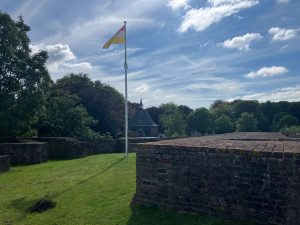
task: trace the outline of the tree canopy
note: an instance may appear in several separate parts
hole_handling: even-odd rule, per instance
[[[125,106],[124,103],[124,97],[116,90],[108,85],[104,84],[99,81],[93,81],[89,78],[87,74],[76,74],[72,73],[66,75],[55,83],[54,89],[58,90],[62,90],[70,93],[71,94],[75,94],[79,97],[79,101],[86,109],[89,115],[91,115],[97,121],[93,128],[96,132],[104,133],[108,132],[115,136],[116,135],[124,130],[124,122],[125,124],[124,111]]]
[[[30,30],[29,26],[25,25],[21,16],[16,22],[7,14],[0,12],[0,119],[0,138],[3,140],[11,139],[17,137],[30,136],[36,133],[32,126],[37,120],[39,114],[45,103],[48,89],[51,84],[51,80],[46,68],[45,65],[47,58],[47,53],[43,51],[33,54],[29,47],[30,42],[27,34]]]
[[[211,104],[210,109],[203,108],[191,109],[184,106],[179,106],[173,103],[162,104],[158,107],[151,107],[147,109],[150,115],[156,123],[160,125],[160,132],[168,135],[170,133],[166,128],[165,123],[162,123],[162,120],[157,121],[157,118],[162,118],[169,123],[167,127],[171,127],[173,123],[177,123],[173,115],[177,112],[181,113],[180,123],[186,123],[186,134],[191,135],[215,133],[224,133],[236,131],[278,131],[284,128],[298,125],[300,120],[300,102],[273,102],[259,103],[258,101],[242,100],[236,100],[232,102],[221,100],[217,100]]]
[[[40,136],[52,136],[75,137],[97,137],[97,135],[91,128],[96,122],[88,113],[84,107],[79,104],[79,99],[76,95],[72,95],[66,92],[54,90],[48,100],[47,106],[45,111],[41,115],[37,127],[39,137]]]

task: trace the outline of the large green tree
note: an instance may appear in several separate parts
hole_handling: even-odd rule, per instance
[[[48,99],[46,110],[41,115],[39,119],[38,128],[38,132],[39,136],[53,136],[76,137],[88,137],[92,138],[100,136],[91,129],[91,126],[95,125],[96,121],[91,117],[83,106],[79,104],[80,99],[76,95],[72,95],[66,92],[59,90],[53,90],[51,95]]]
[[[27,34],[30,30],[30,27],[26,25],[21,16],[16,22],[7,14],[0,12],[0,139],[3,141],[18,137],[30,136],[36,133],[32,128],[32,126],[37,120],[38,115],[45,102],[46,96],[46,92],[51,82],[50,77],[46,69],[45,64],[47,57],[47,53],[43,51],[33,54],[29,46],[30,41]]]
[[[76,94],[79,98],[81,103],[86,109],[91,116],[97,120],[97,122],[93,128],[96,132],[103,133],[109,132],[114,136],[121,132],[124,128],[124,99],[121,93],[116,90],[108,85],[104,84],[99,81],[93,81],[89,78],[87,74],[75,74],[71,73],[58,80],[54,86],[54,89],[67,91],[71,94]]]

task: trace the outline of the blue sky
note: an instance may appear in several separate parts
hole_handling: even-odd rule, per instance
[[[70,72],[79,72],[88,73],[93,80],[99,80],[112,86],[124,94],[124,73],[123,68],[124,50],[122,45],[114,45],[108,50],[103,50],[102,46],[127,20],[128,62],[129,69],[128,79],[129,101],[138,102],[141,96],[146,107],[168,102],[187,105],[193,108],[207,107],[216,99],[230,100],[238,98],[245,99],[255,99],[262,102],[267,100],[276,101],[284,100],[291,101],[300,101],[300,0],[151,0],[93,0],[89,1],[69,0],[0,0],[0,10],[8,13],[14,18],[22,14],[25,21],[31,28],[30,37],[33,51],[44,49],[49,52],[48,69],[54,80]]]

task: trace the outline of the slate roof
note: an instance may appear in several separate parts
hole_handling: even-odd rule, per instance
[[[146,110],[142,108],[142,103],[140,103],[140,107],[139,108],[134,115],[130,120],[128,124],[128,126],[157,126],[159,125],[155,124],[151,118]]]

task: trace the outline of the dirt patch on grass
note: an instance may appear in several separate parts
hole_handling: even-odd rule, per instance
[[[42,213],[43,212],[50,209],[55,207],[56,205],[57,204],[50,199],[45,197],[43,198],[38,200],[34,205],[29,208],[29,211],[33,213],[34,212]]]

